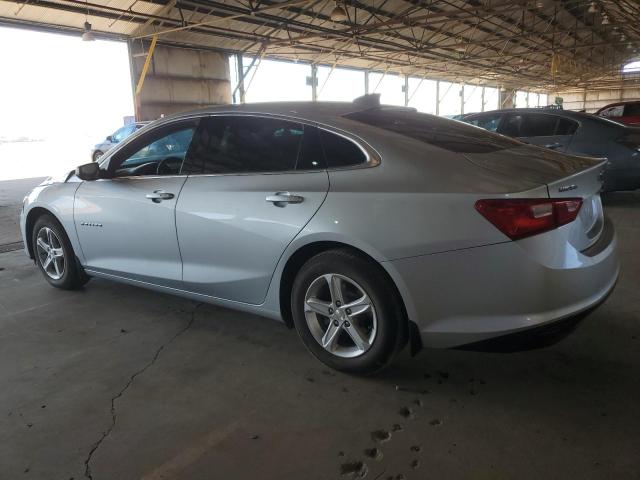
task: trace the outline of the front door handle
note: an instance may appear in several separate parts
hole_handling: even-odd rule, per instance
[[[273,195],[266,196],[266,202],[272,202],[275,206],[282,207],[286,206],[286,204],[293,203],[295,204],[304,202],[304,197],[296,195],[293,195],[288,192],[277,192]]]
[[[156,190],[152,193],[146,195],[146,198],[151,200],[155,203],[159,203],[164,200],[168,200],[174,198],[175,195],[173,193],[165,192],[162,190]]]

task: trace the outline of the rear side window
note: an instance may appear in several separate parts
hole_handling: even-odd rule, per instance
[[[388,109],[377,108],[348,114],[344,117],[405,136],[424,143],[455,152],[466,153],[486,153],[520,146],[521,143],[487,131],[478,129],[464,123],[421,113],[412,110]]]
[[[624,115],[627,116],[640,116],[640,102],[636,103],[631,103],[626,105],[624,111]]]
[[[360,147],[352,141],[334,133],[328,132],[324,130],[319,130],[321,142],[328,168],[336,168],[352,166],[366,163],[367,157]]]
[[[503,123],[500,128],[499,133],[512,137],[519,137],[523,136],[521,133],[522,129],[523,119],[524,117],[521,115],[508,115]]]
[[[557,127],[556,131],[556,135],[574,135],[578,128],[578,123],[572,120],[567,119],[563,118],[560,118]]]
[[[512,114],[507,116],[500,128],[500,133],[513,137],[541,137],[559,135],[573,135],[576,131],[579,125],[575,121],[548,114]]]
[[[315,169],[324,168],[319,148],[308,148],[304,137],[309,136],[309,141],[313,140],[314,129],[298,123],[284,120],[249,116],[212,116],[201,120],[199,128],[189,153],[183,172],[195,174],[199,173],[214,174],[291,171],[298,169]]]
[[[528,115],[524,115],[523,121],[521,127],[519,136],[524,137],[529,137],[552,136],[555,134],[556,125],[558,120],[558,117],[552,115],[536,114],[532,114]]]

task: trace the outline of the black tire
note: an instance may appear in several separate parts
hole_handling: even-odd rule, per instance
[[[294,281],[291,298],[291,306],[294,324],[299,335],[308,350],[321,361],[332,368],[349,373],[362,374],[370,374],[378,371],[390,364],[395,356],[406,344],[407,321],[397,291],[380,266],[370,260],[347,249],[336,249],[320,253],[308,260],[301,268]],[[305,300],[307,293],[315,282],[320,282],[320,276],[335,274],[356,282],[368,297],[376,312],[376,332],[367,350],[351,358],[346,358],[326,350],[314,336],[307,322],[305,311]],[[324,323],[331,322],[328,316],[320,315],[310,320]],[[341,331],[336,338],[338,343],[342,340],[350,341]]]
[[[94,152],[92,158],[93,162],[97,162],[104,154],[102,151],[98,150]]]
[[[84,271],[78,261],[68,237],[64,229],[58,221],[51,215],[47,214],[43,214],[36,220],[32,233],[32,244],[35,262],[46,280],[54,287],[67,290],[79,289],[91,279]],[[44,267],[45,260],[43,260],[44,251],[38,248],[38,238],[39,234],[45,234],[46,230],[42,229],[50,229],[55,235],[54,242],[54,247],[62,248],[63,256],[61,263],[64,267],[59,278],[54,278]]]

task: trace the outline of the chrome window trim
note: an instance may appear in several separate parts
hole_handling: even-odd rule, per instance
[[[260,175],[269,175],[307,173],[352,170],[375,167],[381,163],[380,156],[378,152],[362,139],[354,135],[336,128],[298,117],[279,114],[229,111],[220,111],[194,115],[190,116],[178,117],[182,120],[193,118],[205,118],[219,116],[229,116],[252,117],[271,119],[277,119],[297,123],[317,128],[342,137],[356,145],[364,154],[366,158],[365,162],[359,164],[342,167],[314,169],[301,170],[300,169],[273,171],[240,172],[197,174],[189,174],[193,177],[221,176]]]
[[[364,168],[371,168],[379,166],[381,162],[381,155],[363,139],[351,133],[338,128],[294,116],[278,114],[229,111],[218,111],[220,112],[194,113],[160,120],[150,129],[139,129],[105,155],[103,162],[108,163],[114,155],[131,141],[140,136],[139,132],[145,134],[174,123],[191,120],[199,120],[203,118],[222,116],[229,116],[252,117],[283,120],[313,127],[341,137],[353,143],[362,151],[366,158],[365,162],[349,166],[329,168],[298,170],[299,169],[275,171],[236,172],[207,174],[185,174],[173,175],[173,177],[233,176],[246,175],[264,175],[304,173],[356,170]],[[166,178],[171,176],[151,176],[139,175],[133,176],[113,177],[118,179],[131,178]]]
[[[152,179],[160,179],[179,178],[188,177],[188,174],[179,174],[177,175],[134,175],[117,177],[109,178],[103,178],[95,180],[96,182],[103,181],[108,181],[129,180]]]
[[[364,154],[366,158],[366,162],[340,167],[327,168],[326,171],[333,171],[354,170],[364,168],[368,168],[377,167],[381,162],[381,155],[365,141],[359,137],[355,135],[340,129],[317,123],[316,128],[341,137],[356,145]]]

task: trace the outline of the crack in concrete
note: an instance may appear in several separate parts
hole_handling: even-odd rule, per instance
[[[146,363],[143,367],[130,376],[129,380],[119,392],[111,398],[111,406],[110,410],[112,419],[109,427],[93,445],[84,462],[85,469],[84,476],[86,479],[93,480],[90,464],[92,457],[104,441],[111,433],[115,427],[117,419],[116,407],[115,404],[116,400],[123,396],[126,391],[133,383],[135,379],[156,363],[162,351],[179,337],[189,330],[195,321],[195,312],[203,304],[201,303],[196,305],[190,313],[190,319],[186,326],[181,329],[168,340],[159,347],[150,361]]]

